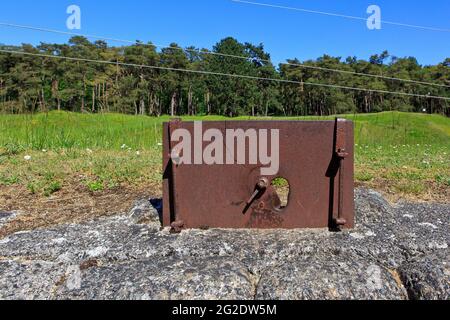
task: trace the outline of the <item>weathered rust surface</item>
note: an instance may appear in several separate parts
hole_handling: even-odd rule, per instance
[[[178,128],[186,129],[194,136],[194,123],[177,121],[164,124],[164,144],[163,151],[164,186],[163,221],[164,226],[171,226],[175,232],[188,228],[330,228],[354,228],[354,131],[352,122],[339,119],[335,121],[245,121],[203,122],[203,130],[218,129],[225,133],[227,129],[278,129],[280,133],[280,170],[276,176],[260,176],[261,165],[175,165],[170,156],[174,144],[170,141],[171,133]],[[270,182],[277,177],[285,178],[289,183],[290,189],[288,206],[282,209],[280,199]]]

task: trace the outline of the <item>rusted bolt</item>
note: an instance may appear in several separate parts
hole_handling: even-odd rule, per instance
[[[269,180],[266,178],[261,178],[257,184],[257,188],[261,190],[261,189],[265,189],[268,188],[269,184]]]
[[[346,219],[340,218],[336,219],[334,219],[334,222],[336,226],[345,226],[347,223]]]
[[[181,233],[181,232],[184,227],[184,222],[179,220],[180,221],[176,221],[171,224],[171,228],[170,233],[174,234]]]
[[[337,155],[339,156],[337,157],[344,158],[345,158],[349,156],[349,153],[345,151],[347,150],[344,148],[342,149],[338,149]]]

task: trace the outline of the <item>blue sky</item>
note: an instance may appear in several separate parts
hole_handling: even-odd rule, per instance
[[[164,45],[176,42],[183,46],[192,45],[209,48],[221,38],[232,36],[243,42],[263,43],[275,62],[283,61],[287,58],[297,57],[302,60],[315,58],[325,53],[341,57],[354,56],[366,59],[372,54],[388,49],[391,54],[401,57],[406,56],[414,56],[423,64],[435,64],[450,56],[450,33],[428,31],[385,25],[382,30],[371,31],[366,28],[365,22],[277,9],[238,4],[228,0],[131,0],[127,1],[95,0],[38,0],[2,0],[0,14],[0,22],[6,22],[66,30],[66,8],[72,4],[80,5],[82,12],[82,29],[78,32],[134,40],[138,39]],[[369,5],[375,4],[381,7],[383,20],[450,29],[450,0],[420,1],[414,0],[255,0],[253,1],[367,17],[366,10]],[[66,42],[68,37],[59,35],[0,27],[0,43],[11,44],[49,42]]]

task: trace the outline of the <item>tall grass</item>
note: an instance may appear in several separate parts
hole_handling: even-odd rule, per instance
[[[47,114],[25,115],[0,115],[0,146],[12,149],[30,150],[87,149],[117,149],[124,145],[131,148],[145,150],[155,148],[162,140],[162,123],[169,120],[169,117],[157,117],[134,116],[118,114],[79,114],[64,112],[52,112]],[[428,115],[392,112],[388,113],[342,116],[355,122],[355,142],[359,145],[375,146],[428,145],[450,146],[450,119],[436,115]],[[226,120],[226,118],[217,116],[209,117],[184,117],[183,120]],[[316,120],[318,117],[305,117],[303,118],[281,118],[285,120]],[[235,120],[249,120],[247,116]],[[324,119],[334,119],[330,117]]]
[[[80,183],[92,192],[112,188],[121,185],[132,185],[159,186],[161,178],[161,155],[162,123],[169,120],[169,116],[158,118],[117,114],[100,114],[96,115],[61,112],[52,112],[47,114],[25,115],[0,115],[0,187],[19,186],[25,187],[32,193],[48,195],[63,189],[68,190],[76,189]],[[355,122],[355,175],[356,181],[371,187],[397,194],[420,195],[424,198],[429,198],[431,193],[437,195],[439,199],[448,198],[450,183],[450,119],[436,115],[430,115],[390,112],[366,115],[346,115],[342,116]],[[200,120],[228,120],[223,117],[212,116],[208,117],[183,117],[185,121]],[[305,118],[272,118],[271,120],[320,120],[333,118],[303,117]],[[249,120],[248,116],[233,120]],[[32,160],[26,160],[28,155]],[[158,186],[151,190],[158,190]]]

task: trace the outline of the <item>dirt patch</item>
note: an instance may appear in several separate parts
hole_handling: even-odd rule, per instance
[[[357,182],[355,187],[364,187],[376,190],[383,194],[384,197],[392,204],[396,203],[402,200],[407,201],[416,202],[450,203],[450,187],[434,182],[428,181],[423,183],[423,190],[419,193],[404,192],[400,191],[397,183],[390,180],[379,178],[377,178],[369,182]]]
[[[116,215],[120,213],[128,212],[137,199],[151,196],[161,197],[162,193],[160,185],[147,183],[139,185],[125,185],[99,192],[91,192],[73,177],[73,180],[66,181],[63,188],[50,197],[46,197],[41,194],[33,194],[26,188],[20,185],[10,186],[0,186],[0,211],[18,211],[22,213],[0,228],[0,239],[12,233],[40,228],[45,228],[68,223],[79,223],[100,217]],[[416,195],[399,192],[391,181],[383,179],[376,179],[370,182],[357,183],[357,187],[367,187],[380,191],[392,204],[402,200],[417,202],[432,202],[449,203],[450,195],[450,188],[431,182],[424,185],[426,192]],[[287,197],[288,192],[281,195]]]
[[[161,193],[158,187],[149,185],[131,186],[122,186],[104,191],[98,192],[90,192],[85,187],[75,183],[70,187],[66,187],[49,197],[30,193],[26,188],[19,186],[0,186],[0,209],[7,211],[19,211],[22,213],[16,218],[0,228],[0,238],[16,232],[54,226],[69,223],[78,223],[94,219],[99,217],[115,215],[126,212],[132,207],[134,202],[141,197],[148,197],[149,195],[160,196]]]

